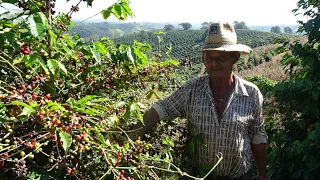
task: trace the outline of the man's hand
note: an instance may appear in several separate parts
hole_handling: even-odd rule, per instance
[[[131,132],[129,136],[132,140],[136,140],[140,137],[143,140],[146,133],[152,129],[160,120],[157,111],[154,109],[152,108],[145,112],[145,113],[143,117],[144,123],[144,125],[140,122],[135,126],[133,132]]]

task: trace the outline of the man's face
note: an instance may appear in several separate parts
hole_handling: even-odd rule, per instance
[[[240,54],[236,52],[231,52],[213,51],[204,51],[203,53],[202,60],[206,68],[206,70],[209,76],[212,77],[224,77],[229,75],[232,70],[233,65],[236,63],[240,56]]]

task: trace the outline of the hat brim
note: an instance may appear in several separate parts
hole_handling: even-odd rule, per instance
[[[201,51],[201,52],[204,51],[217,51],[234,52],[240,52],[242,54],[248,54],[253,51],[252,50],[249,46],[241,44],[236,44],[232,45],[223,45],[216,47],[204,47]]]

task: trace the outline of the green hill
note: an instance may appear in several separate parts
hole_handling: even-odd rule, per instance
[[[170,31],[163,35],[163,40],[159,46],[157,37],[154,33],[145,31],[138,33],[134,33],[130,35],[126,35],[118,38],[113,38],[116,45],[123,44],[132,44],[134,40],[149,43],[153,47],[153,51],[159,50],[165,53],[171,45],[172,48],[171,57],[180,60],[186,58],[192,59],[195,58],[199,58],[199,51],[203,45],[207,32],[206,30],[178,30],[176,31]],[[238,37],[238,43],[245,44],[253,48],[266,45],[273,44],[277,38],[285,39],[289,39],[297,37],[297,36],[282,34],[271,33],[259,31],[249,30],[236,30]]]
[[[85,22],[80,24],[76,24],[80,22],[75,22],[76,26],[75,27],[71,27],[70,34],[74,34],[75,33],[80,34],[81,37],[86,41],[97,40],[103,37],[105,37],[114,38],[119,37],[133,33],[143,31],[154,31],[157,29],[156,28],[150,25],[135,23],[119,23],[97,22]]]

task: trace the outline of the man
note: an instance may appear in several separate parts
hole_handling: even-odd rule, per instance
[[[193,129],[189,129],[194,136],[200,134],[205,142],[205,145],[198,146],[198,161],[199,165],[215,165],[218,160],[217,155],[221,154],[223,159],[215,169],[213,175],[217,179],[247,179],[249,173],[252,166],[252,154],[256,162],[258,173],[258,180],[262,180],[267,179],[266,174],[266,148],[267,136],[264,129],[264,121],[262,113],[262,106],[263,98],[258,88],[253,84],[240,78],[232,73],[232,67],[238,60],[241,54],[247,54],[251,52],[251,48],[245,45],[237,44],[237,37],[234,29],[229,23],[223,23],[217,22],[211,24],[209,30],[202,53],[202,60],[208,75],[190,80],[168,97],[153,104],[152,108],[145,113],[144,118],[144,125],[140,131],[141,138],[161,120],[171,121],[177,117],[187,118]]]

